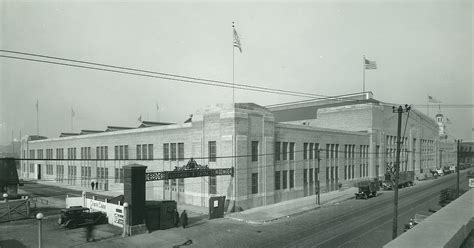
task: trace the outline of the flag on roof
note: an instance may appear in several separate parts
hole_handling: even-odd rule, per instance
[[[234,37],[233,46],[238,48],[241,53],[242,53],[242,50],[239,36],[236,30],[235,29],[234,27],[233,31]]]
[[[431,103],[441,103],[441,101],[438,101],[440,100],[434,98],[434,97],[428,95],[428,102]]]
[[[365,67],[365,69],[368,70],[373,70],[377,69],[377,66],[376,61],[371,61],[367,59],[364,58],[365,62],[364,61]]]

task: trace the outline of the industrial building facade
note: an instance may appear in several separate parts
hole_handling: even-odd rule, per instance
[[[100,190],[114,192],[123,191],[123,166],[134,163],[147,166],[147,172],[170,171],[183,166],[192,158],[202,165],[207,165],[211,168],[234,168],[234,176],[190,178],[147,182],[147,199],[154,200],[171,199],[179,202],[206,207],[210,196],[223,195],[238,209],[246,209],[307,196],[351,186],[358,181],[374,178],[383,178],[385,171],[394,165],[396,150],[396,114],[392,113],[392,107],[372,98],[371,92],[324,100],[265,107],[250,103],[243,103],[216,105],[197,111],[191,119],[181,124],[157,123],[143,123],[139,128],[110,128],[101,132],[83,131],[80,135],[66,134],[59,138],[33,140],[26,138],[22,140],[22,157],[28,160],[22,162],[19,173],[23,178],[50,180],[63,184],[75,185],[90,189],[91,180],[97,180]],[[418,178],[426,177],[431,169],[454,164],[455,152],[451,143],[443,143],[438,139],[439,123],[418,112],[408,117],[402,148],[401,170],[413,170]]]

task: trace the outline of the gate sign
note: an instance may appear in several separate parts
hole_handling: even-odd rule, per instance
[[[208,165],[199,165],[192,157],[186,164],[181,167],[175,167],[174,171],[150,172],[145,174],[145,181],[152,181],[173,179],[199,177],[212,176],[229,175],[233,176],[233,167],[229,168],[225,168],[209,169]]]
[[[163,180],[183,178],[201,177],[210,176],[214,176],[229,175],[233,176],[233,168],[219,168],[217,169],[205,169],[183,170],[173,171],[153,172],[149,172],[145,174],[145,181],[152,181]]]

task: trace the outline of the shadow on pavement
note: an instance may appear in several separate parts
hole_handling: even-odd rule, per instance
[[[0,240],[0,247],[17,248],[25,248],[28,246],[23,245],[20,241],[13,239],[9,239],[7,240]]]

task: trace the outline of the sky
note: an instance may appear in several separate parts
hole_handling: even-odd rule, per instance
[[[366,90],[374,92],[374,98],[386,102],[412,105],[425,114],[428,94],[441,101],[441,112],[453,122],[447,127],[451,137],[468,141],[473,141],[474,114],[473,101],[473,3],[467,0],[427,1],[271,1],[256,3],[233,1],[218,2],[115,1],[20,1],[0,0],[0,49],[39,54],[207,79],[232,82],[233,68],[235,83],[239,83],[330,96],[362,92],[363,77],[363,56],[377,63],[377,70],[366,70]],[[0,57],[0,144],[5,144],[21,135],[36,134],[36,103],[39,102],[39,134],[49,137],[58,137],[61,132],[79,132],[83,129],[103,130],[108,126],[136,127],[140,116],[145,120],[182,123],[195,111],[211,104],[232,102],[232,89],[33,62]],[[302,100],[306,98],[251,91],[235,90],[235,102],[253,102],[262,106],[279,103]],[[241,39],[242,53],[233,47],[232,21]],[[431,104],[429,113],[433,118],[438,112],[438,106]],[[72,108],[74,112],[73,124],[71,120]]]

